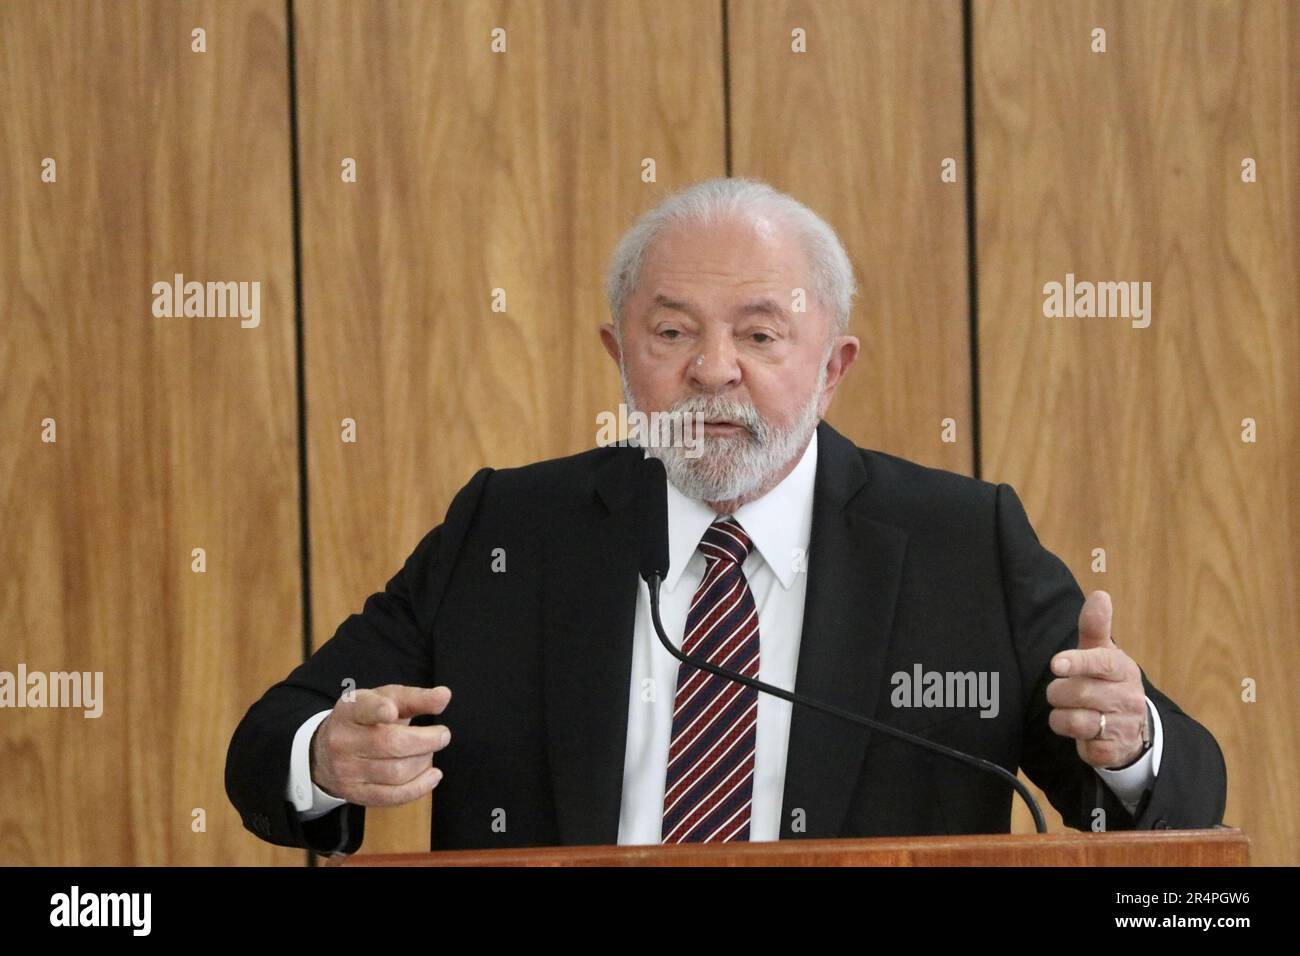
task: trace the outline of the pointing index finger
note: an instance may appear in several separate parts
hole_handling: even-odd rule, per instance
[[[399,719],[407,720],[412,717],[427,714],[441,714],[449,702],[451,695],[450,689],[444,686],[428,688],[399,685],[391,685],[378,689],[397,705]]]

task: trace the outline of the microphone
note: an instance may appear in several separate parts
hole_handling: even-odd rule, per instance
[[[648,586],[652,622],[659,640],[672,656],[682,662],[737,683],[745,685],[794,704],[802,705],[907,742],[992,774],[1011,786],[1022,798],[1031,811],[1037,833],[1045,834],[1047,829],[1040,806],[1018,777],[992,761],[960,751],[880,722],[772,685],[685,654],[672,645],[666,634],[661,620],[659,607],[660,587],[669,567],[666,474],[663,462],[648,455],[641,464],[637,477],[639,508],[637,517],[640,575]]]
[[[648,455],[641,464],[637,473],[638,484],[637,491],[638,508],[637,515],[640,576],[650,585],[652,592],[657,591],[657,585],[651,585],[652,577],[662,581],[669,569],[669,544],[667,514],[667,477],[663,461]]]

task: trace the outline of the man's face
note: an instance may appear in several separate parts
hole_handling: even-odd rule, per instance
[[[767,490],[789,472],[828,405],[840,377],[856,355],[858,344],[852,337],[830,338],[834,320],[813,294],[813,280],[805,251],[789,229],[767,218],[747,217],[707,226],[679,226],[661,235],[646,254],[637,288],[625,306],[621,350],[611,325],[602,329],[603,342],[623,373],[628,404],[641,411],[705,412],[704,449],[698,464],[687,466],[694,470],[696,497],[716,502]],[[792,312],[795,289],[805,290],[806,311]],[[664,458],[673,478],[672,460]]]

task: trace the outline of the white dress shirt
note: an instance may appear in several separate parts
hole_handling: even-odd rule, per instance
[[[794,688],[806,589],[806,555],[810,538],[818,440],[815,432],[800,461],[785,479],[766,495],[737,509],[734,516],[755,545],[743,566],[759,617],[759,680],[785,690]],[[627,739],[618,844],[661,843],[663,801],[679,662],[662,647],[651,623],[647,585],[639,580],[628,717]],[[660,613],[666,636],[680,650],[690,604],[705,574],[707,562],[697,546],[718,514],[704,502],[688,498],[668,483],[669,572],[660,589]],[[750,841],[778,839],[792,704],[760,691],[758,698]]]
[[[755,545],[743,567],[759,614],[760,680],[787,690],[794,689],[804,609],[818,439],[815,432],[800,461],[787,477],[766,495],[739,508],[734,515]],[[622,797],[618,844],[660,844],[663,798],[679,662],[661,646],[651,623],[647,585],[638,579]],[[688,608],[707,567],[697,545],[717,515],[707,504],[684,496],[670,482],[667,489],[670,569],[661,589],[660,612],[666,635],[680,650]],[[750,841],[776,840],[779,835],[792,704],[760,691],[758,702]],[[310,778],[308,748],[315,729],[330,711],[325,709],[305,721],[294,737],[286,796],[305,823],[347,802],[322,791]],[[1163,742],[1159,713],[1147,700],[1153,723],[1153,746],[1133,766],[1120,770],[1096,770],[1131,813],[1159,771]]]

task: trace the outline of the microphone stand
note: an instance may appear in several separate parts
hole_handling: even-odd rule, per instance
[[[745,675],[727,670],[704,660],[691,658],[673,646],[666,636],[660,616],[659,603],[661,576],[658,572],[642,576],[649,589],[651,615],[654,628],[661,643],[677,660],[721,677],[746,685],[793,703],[798,703],[842,719],[886,734],[994,774],[1014,788],[1031,810],[1037,834],[1047,833],[1044,817],[1038,803],[1017,776],[991,761],[965,753],[879,722],[765,683]]]

